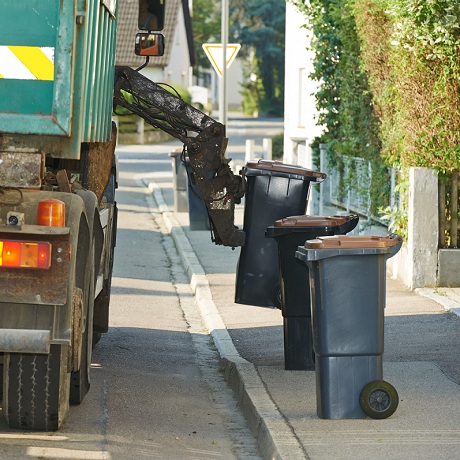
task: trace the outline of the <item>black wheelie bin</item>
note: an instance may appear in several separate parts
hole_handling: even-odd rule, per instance
[[[321,236],[337,235],[349,233],[356,227],[359,220],[358,215],[324,217],[320,216],[301,215],[288,217],[275,222],[273,226],[267,227],[265,236],[276,240],[278,247],[279,271],[280,288],[278,294],[280,299],[283,321],[285,370],[315,370],[315,365],[313,354],[310,299],[309,275],[307,266],[295,256],[297,248],[304,245],[305,241]]]
[[[245,244],[241,249],[237,268],[235,302],[241,304],[269,307],[280,307],[279,298],[279,283],[278,250],[276,242],[272,239],[265,237],[266,228],[278,220],[293,215],[305,214],[311,182],[322,182],[327,176],[322,173],[309,170],[303,167],[285,164],[277,161],[261,160],[247,162],[243,169],[243,174],[246,184],[244,219],[243,229],[246,234]]]
[[[402,244],[402,237],[394,234],[385,237],[328,236],[307,241],[304,246],[297,249],[296,256],[309,266],[313,333],[313,345],[315,354],[317,413],[320,418],[331,419],[359,419],[367,416],[377,419],[387,418],[395,412],[399,401],[397,392],[392,385],[383,380],[382,356],[384,349],[384,310],[386,298],[386,261],[398,252]]]

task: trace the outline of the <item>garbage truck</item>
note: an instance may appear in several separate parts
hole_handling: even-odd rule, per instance
[[[117,187],[116,128],[112,122],[113,104],[129,108],[155,126],[182,140],[192,168],[194,180],[200,188],[209,213],[213,242],[232,247],[244,245],[244,232],[234,226],[234,207],[244,194],[242,176],[232,174],[225,156],[226,140],[224,126],[140,74],[139,69],[115,68],[115,51],[117,24],[117,0],[16,0],[3,3],[0,18],[0,352],[2,413],[11,429],[53,431],[61,427],[69,412],[69,404],[80,404],[89,388],[92,346],[108,328],[110,291],[116,232],[117,210],[115,191]],[[164,20],[165,0],[139,0],[140,33],[133,40],[133,52],[147,58],[161,54],[164,42],[158,32]]]

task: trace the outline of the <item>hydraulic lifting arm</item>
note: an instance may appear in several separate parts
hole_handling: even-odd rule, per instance
[[[117,66],[115,72],[114,107],[121,106],[140,116],[148,123],[164,131],[183,142],[192,169],[192,179],[199,188],[208,211],[211,225],[212,241],[225,246],[235,247],[244,245],[245,233],[234,225],[234,208],[244,195],[243,177],[233,174],[229,166],[229,159],[224,158],[228,140],[225,136],[225,126],[154,83],[137,71],[130,68]]]

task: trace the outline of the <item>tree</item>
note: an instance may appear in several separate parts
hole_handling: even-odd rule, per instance
[[[217,41],[217,40],[221,33],[221,17],[220,2],[210,2],[207,0],[193,0],[193,14],[192,18],[193,34],[196,59],[196,65],[194,69],[194,74],[199,78],[200,69],[209,69],[211,65],[202,48],[202,45],[210,41]]]
[[[283,114],[284,100],[284,49],[285,27],[285,0],[233,0],[230,4],[230,11],[231,25],[230,35],[233,41],[241,43],[242,47],[240,55],[246,58],[245,75],[246,81],[243,85],[243,93],[246,104],[256,105],[258,109],[265,113],[278,116]]]

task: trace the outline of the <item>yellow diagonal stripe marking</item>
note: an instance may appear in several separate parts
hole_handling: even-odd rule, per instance
[[[0,74],[0,78],[4,78],[3,75]]]
[[[54,65],[39,47],[11,46],[8,47],[32,74],[39,80],[54,80]]]

